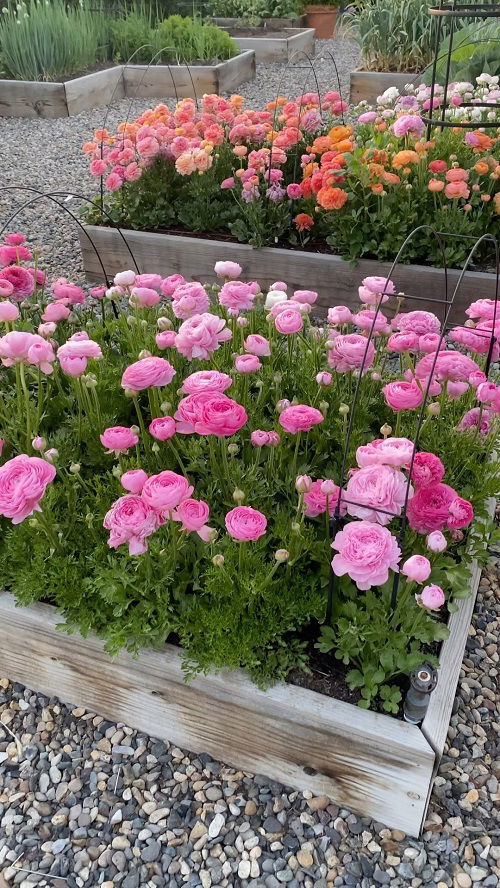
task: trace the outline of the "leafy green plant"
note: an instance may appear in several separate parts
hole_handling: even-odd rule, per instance
[[[184,17],[173,15],[161,22],[156,29],[154,36],[157,51],[163,50],[160,56],[161,61],[175,61],[179,63],[190,63],[200,60],[211,61],[220,60],[226,60],[238,54],[238,47],[229,34],[214,25],[203,23],[200,19]]]
[[[154,43],[153,30],[146,17],[138,11],[133,10],[123,18],[111,22],[111,33],[113,54],[116,59],[124,62],[133,57],[134,62],[150,61],[154,52]]]
[[[428,14],[428,3],[424,0],[359,0],[354,9],[343,14],[343,22],[360,44],[363,57],[363,65],[367,70],[384,71],[419,72],[430,62],[434,47],[436,19]]]
[[[0,15],[0,64],[7,76],[15,79],[33,81],[57,81],[86,70],[108,56],[108,24],[103,12],[90,7],[86,2],[74,7],[67,6],[64,0],[28,0],[13,8],[6,7]]]
[[[212,16],[224,18],[234,18],[247,23],[258,24],[269,18],[292,18],[301,14],[303,10],[302,0],[210,0],[208,8]]]
[[[450,39],[453,40],[449,76],[449,80],[456,81],[474,82],[482,73],[498,74],[500,70],[499,62],[500,52],[500,22],[494,19],[488,19],[483,22],[468,23],[453,33],[452,37],[446,36],[440,45],[436,69],[436,79],[445,79]],[[425,75],[424,81],[430,85],[432,77],[432,70],[430,66]]]

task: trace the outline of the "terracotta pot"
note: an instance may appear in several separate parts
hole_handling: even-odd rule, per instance
[[[337,19],[338,11],[338,7],[334,6],[314,5],[306,5],[306,21],[307,27],[316,29],[316,38],[321,39],[328,39],[333,37]]]

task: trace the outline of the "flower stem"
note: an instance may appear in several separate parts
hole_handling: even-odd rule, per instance
[[[24,363],[21,362],[15,366],[19,368],[19,377],[24,396],[26,417],[26,448],[28,452],[31,447],[31,417],[29,393],[27,388],[25,376]]]

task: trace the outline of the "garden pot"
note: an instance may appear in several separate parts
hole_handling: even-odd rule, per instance
[[[391,263],[363,259],[354,265],[333,254],[273,247],[257,249],[236,241],[186,235],[126,230],[90,225],[79,231],[86,277],[93,282],[104,280],[96,249],[100,255],[108,277],[130,266],[134,258],[141,272],[153,272],[162,274],[181,273],[188,279],[215,283],[214,263],[222,258],[240,263],[247,279],[257,279],[265,287],[277,279],[286,280],[292,290],[306,286],[317,291],[319,295],[315,308],[318,314],[324,316],[329,306],[343,303],[359,310],[357,290],[362,278],[374,275],[389,275]],[[397,289],[404,292],[417,291],[427,296],[429,301],[420,301],[419,308],[435,312],[442,318],[444,307],[435,302],[444,298],[445,282],[443,269],[417,265],[398,265],[393,275]],[[474,299],[495,297],[495,275],[483,272],[467,272],[458,291],[450,316],[450,322],[461,323],[465,310]],[[448,269],[448,290],[450,299],[460,274],[457,269]]]
[[[320,4],[306,5],[306,15],[307,27],[315,29],[317,39],[329,39],[333,37],[337,19],[338,9],[336,6],[325,6]]]
[[[371,104],[375,104],[378,96],[391,87],[395,87],[403,94],[407,83],[417,86],[421,83],[423,75],[419,73],[415,74],[410,72],[406,73],[355,70],[350,73],[350,103],[357,104],[362,101],[366,101]]]

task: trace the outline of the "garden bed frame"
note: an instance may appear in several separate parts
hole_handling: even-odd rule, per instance
[[[391,87],[396,87],[402,94],[407,83],[411,83],[416,87],[422,82],[422,75],[409,72],[405,73],[387,72],[376,72],[370,71],[356,70],[351,72],[350,77],[350,104],[356,105],[363,100],[375,105],[378,96],[382,94],[385,90]]]
[[[118,65],[62,83],[53,83],[7,80],[0,80],[0,117],[57,118],[71,116],[90,109],[101,107],[124,98],[141,98],[200,97],[205,93],[226,93],[255,76],[255,56],[253,51],[247,49],[234,57],[215,65]]]
[[[364,277],[372,275],[389,275],[392,263],[361,259],[355,266],[333,254],[270,247],[259,249],[236,242],[180,235],[124,230],[121,237],[119,230],[109,227],[88,225],[79,231],[85,273],[91,282],[103,281],[103,272],[92,243],[98,251],[109,278],[124,269],[132,267],[132,258],[127,246],[129,245],[140,271],[165,275],[179,273],[187,278],[206,282],[215,282],[214,263],[222,259],[236,261],[242,266],[244,276],[267,285],[278,279],[287,281],[291,289],[301,289],[306,286],[319,292],[316,308],[324,316],[329,306],[340,304],[359,307],[356,290]],[[436,312],[441,317],[443,306],[431,300],[444,299],[444,273],[442,269],[417,265],[398,265],[394,273],[396,287],[403,292],[425,294],[430,300],[419,302],[418,308]],[[484,272],[467,272],[455,298],[450,321],[461,322],[466,308],[474,299],[495,297],[495,275]],[[460,274],[459,270],[449,269],[448,274],[448,294],[450,299]]]
[[[279,30],[279,36],[274,29],[269,29],[275,36],[265,36],[264,28],[262,34],[249,36],[239,36],[237,32],[238,26],[225,28],[233,38],[240,50],[254,50],[256,62],[261,63],[268,63],[278,61],[285,62],[294,60],[299,61],[301,55],[314,56],[315,29],[311,28],[284,28]]]
[[[280,683],[262,692],[241,670],[201,676],[186,684],[183,676],[180,650],[168,644],[160,650],[143,650],[137,660],[125,652],[112,660],[97,637],[70,636],[57,630],[58,619],[55,607],[38,603],[19,609],[9,593],[0,594],[0,675],[50,696],[72,703],[196,753],[205,752],[237,768],[261,774],[295,788],[329,796],[333,802],[418,837],[424,823],[433,782],[444,747],[469,626],[481,572],[476,565],[471,582],[471,597],[459,601],[458,609],[449,620],[450,635],[441,648],[438,686],[431,695],[428,711],[421,728],[386,715],[365,710],[306,689]]]

